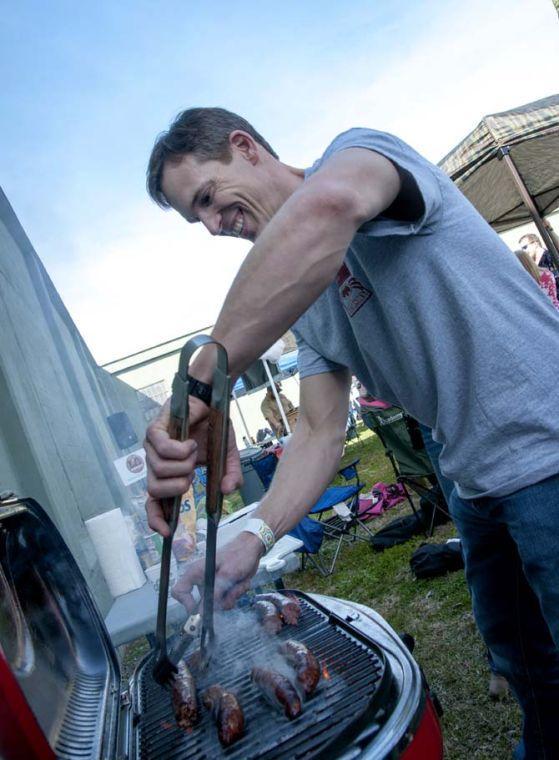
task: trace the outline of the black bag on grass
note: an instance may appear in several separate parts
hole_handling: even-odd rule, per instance
[[[390,522],[383,528],[375,533],[369,540],[373,551],[381,552],[388,548],[404,543],[425,530],[423,522],[414,515],[408,515],[394,520]]]
[[[440,576],[464,568],[464,563],[460,540],[455,539],[441,544],[422,544],[419,548],[414,551],[410,560],[410,566],[413,573],[418,579],[425,579]]]

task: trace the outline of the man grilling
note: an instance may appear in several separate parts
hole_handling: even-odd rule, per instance
[[[303,517],[325,489],[336,470],[342,452],[352,371],[375,396],[402,407],[430,429],[441,446],[440,469],[456,486],[450,508],[462,539],[476,620],[497,667],[514,688],[525,714],[524,734],[518,757],[559,757],[559,591],[559,419],[538,402],[543,396],[558,408],[557,366],[539,357],[559,355],[559,316],[495,233],[441,171],[396,137],[370,129],[353,129],[338,136],[306,172],[281,162],[268,143],[243,119],[222,109],[187,109],[156,142],[148,166],[148,190],[162,208],[173,208],[190,223],[202,222],[211,234],[242,237],[255,242],[228,294],[212,335],[226,347],[236,377],[292,325],[298,340],[301,393],[299,421],[270,488],[249,528],[218,553],[216,584],[217,601],[229,608],[248,587],[262,555]],[[186,491],[196,465],[203,462],[208,410],[202,398],[191,398],[191,441],[173,442],[167,432],[168,409],[148,427],[146,442],[149,498],[146,507],[151,528],[167,533],[159,500]],[[194,606],[191,589],[202,582],[202,566],[192,565],[174,591],[189,610]],[[227,494],[240,484],[240,467],[232,434],[222,490]],[[191,375],[204,384],[212,378],[214,354],[208,349],[191,366]]]

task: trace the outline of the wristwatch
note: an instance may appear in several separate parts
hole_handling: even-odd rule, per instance
[[[188,387],[189,395],[194,396],[209,406],[211,404],[212,386],[187,375]]]
[[[265,553],[267,553],[271,550],[275,543],[275,537],[272,530],[262,519],[256,518],[249,518],[243,529],[244,532],[249,532],[259,537],[265,548]]]

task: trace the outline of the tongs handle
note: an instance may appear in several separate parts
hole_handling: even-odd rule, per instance
[[[228,361],[227,354],[223,346],[217,343],[217,364],[214,374],[212,388],[212,396],[208,422],[206,505],[207,522],[206,547],[201,638],[202,665],[207,665],[211,654],[214,636],[213,615],[216,562],[217,531],[222,511],[223,494],[221,488],[221,483],[225,469],[227,451],[231,381],[228,371]]]
[[[205,569],[204,576],[203,609],[202,616],[201,641],[202,664],[206,667],[210,656],[214,638],[213,616],[216,562],[217,531],[221,515],[223,496],[221,489],[221,482],[223,475],[227,448],[228,422],[228,417],[219,409],[212,407],[209,413],[207,463],[206,505],[207,523]]]
[[[223,411],[212,406],[209,411],[208,430],[207,462],[206,512],[209,519],[213,519],[215,523],[219,523],[221,515],[223,499],[221,488],[221,482],[224,473],[227,448],[228,420]]]
[[[169,524],[172,536],[176,530],[182,495],[178,495],[174,497],[162,500],[162,507],[165,520]],[[183,441],[187,439],[188,435],[188,402],[185,408],[185,417],[181,419],[171,415],[169,426],[169,435],[172,440]]]
[[[188,370],[190,360],[195,351],[206,343],[212,340],[202,335],[189,340],[182,348],[179,359],[179,365],[173,381],[170,409],[169,435],[171,439],[182,441],[188,439],[189,425],[189,393]],[[169,527],[169,535],[164,538],[161,561],[157,619],[156,626],[156,641],[160,660],[167,660],[166,627],[170,569],[173,537],[177,527],[181,502],[184,495],[180,494],[171,499],[162,499],[162,510]]]
[[[205,575],[205,580],[209,582],[209,588],[204,595],[204,611],[202,627],[202,648],[208,650],[203,644],[213,638],[213,594],[215,571],[216,532],[222,509],[222,495],[220,485],[224,470],[227,449],[229,397],[231,390],[227,354],[224,348],[209,336],[199,335],[189,340],[181,350],[178,370],[174,378],[170,409],[169,436],[175,440],[187,440],[189,428],[189,388],[188,371],[190,360],[195,352],[204,345],[215,344],[217,349],[217,364],[214,372],[208,434],[208,471],[206,507],[208,518],[208,536]],[[164,539],[161,566],[156,636],[160,657],[166,657],[166,620],[172,541],[177,526],[182,495],[162,501],[162,509],[171,533]]]
[[[162,500],[162,508],[165,519],[169,526],[169,535],[164,538],[161,558],[157,621],[156,626],[156,642],[160,656],[166,656],[166,628],[170,570],[173,538],[177,527],[182,495],[178,495],[173,498]],[[169,429],[169,435],[174,440],[185,440],[188,435],[188,402],[184,407],[184,417],[180,419],[171,415]]]

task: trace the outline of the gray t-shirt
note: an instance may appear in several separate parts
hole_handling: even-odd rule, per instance
[[[443,445],[440,463],[443,474],[455,482],[462,498],[506,495],[559,472],[559,313],[510,251],[444,173],[396,137],[369,129],[352,129],[338,136],[305,176],[311,176],[334,152],[353,147],[367,148],[380,153],[414,178],[423,200],[424,212],[419,220],[407,223],[380,216],[364,225],[353,238],[336,279],[293,326],[299,342],[299,367],[302,378],[347,366],[376,397],[403,407],[416,419],[433,429],[433,437]]]

